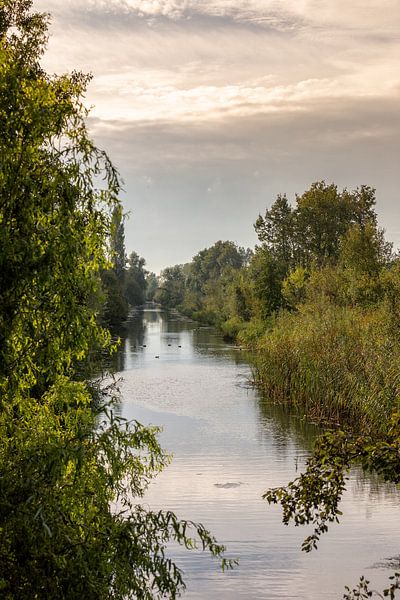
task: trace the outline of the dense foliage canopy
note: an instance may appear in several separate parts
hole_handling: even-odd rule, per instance
[[[169,461],[156,440],[156,430],[142,427],[139,423],[128,424],[112,414],[112,399],[99,382],[84,382],[82,372],[93,350],[110,348],[109,333],[98,325],[101,291],[100,271],[112,267],[107,259],[113,220],[121,211],[117,196],[119,189],[118,175],[106,155],[95,147],[86,130],[83,98],[89,78],[79,73],[59,77],[47,75],[39,64],[47,36],[47,16],[31,12],[31,0],[3,0],[0,4],[0,388],[0,596],[5,599],[86,599],[175,597],[182,584],[182,574],[166,555],[166,544],[173,539],[191,549],[198,542],[217,556],[224,550],[202,526],[180,521],[172,512],[153,512],[139,503],[150,479]]]

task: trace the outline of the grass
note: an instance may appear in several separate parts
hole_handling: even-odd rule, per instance
[[[400,380],[400,343],[387,327],[387,316],[384,309],[371,311],[349,307],[339,307],[327,302],[303,305],[297,313],[284,312],[277,317],[273,328],[256,341],[255,379],[257,384],[274,400],[288,403],[301,413],[316,421],[346,425],[359,431],[372,431],[376,434],[384,430],[390,413],[399,406]]]

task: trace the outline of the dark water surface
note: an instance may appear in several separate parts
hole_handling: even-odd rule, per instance
[[[391,572],[386,562],[400,553],[400,491],[372,477],[365,477],[357,469],[352,472],[342,507],[344,514],[341,525],[334,525],[321,542],[318,550],[306,555],[299,550],[308,529],[282,526],[280,508],[268,506],[260,497],[267,488],[285,484],[296,476],[296,470],[302,467],[318,430],[297,417],[289,417],[283,410],[264,399],[249,385],[250,369],[243,352],[225,343],[215,330],[157,310],[146,310],[132,317],[118,357],[123,396],[122,412],[125,417],[139,419],[143,424],[163,425],[162,446],[174,454],[173,462],[151,485],[144,501],[153,508],[172,509],[182,518],[202,522],[228,549],[227,556],[239,559],[240,564],[233,572],[221,573],[216,562],[204,554],[173,547],[170,554],[184,571],[187,588],[183,598],[208,600],[219,599],[315,600],[342,598],[345,584],[354,587],[362,573],[379,589],[383,589]]]

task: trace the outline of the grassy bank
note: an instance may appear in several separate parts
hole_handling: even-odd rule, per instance
[[[255,340],[250,340],[248,326],[238,332],[238,340],[248,342],[256,352],[255,369],[256,383],[274,400],[287,403],[313,420],[349,426],[357,431],[378,433],[385,430],[388,417],[399,404],[400,380],[400,343],[391,326],[386,307],[367,309],[335,306],[328,301],[317,304],[305,304],[295,313],[283,312],[277,317],[272,327]]]
[[[300,414],[320,423],[350,427],[358,432],[378,434],[384,433],[389,416],[400,404],[400,343],[395,318],[386,302],[369,307],[351,306],[339,306],[323,297],[317,301],[303,304],[295,311],[282,311],[266,320],[255,319],[249,322],[233,317],[224,321],[215,314],[201,311],[181,311],[187,316],[205,324],[211,324],[220,329],[226,339],[239,343],[254,352],[253,372],[257,386],[274,401],[284,404]]]

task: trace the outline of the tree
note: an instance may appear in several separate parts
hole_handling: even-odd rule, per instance
[[[313,262],[319,266],[338,258],[340,238],[344,235],[352,220],[352,202],[349,194],[342,195],[338,190],[336,185],[323,182],[312,183],[312,187],[297,198],[296,220],[297,224],[298,236],[306,264]]]
[[[322,180],[311,185],[310,189],[304,192],[301,196],[297,196],[296,219],[297,236],[303,259],[303,266],[314,264],[321,266],[328,263],[336,263],[339,257],[341,240],[351,226],[356,224],[364,228],[368,222],[376,225],[376,214],[374,210],[375,200],[375,190],[367,186],[363,186],[351,192],[345,189],[341,193],[335,184],[327,184]]]
[[[98,383],[82,381],[78,368],[86,360],[94,345],[110,349],[110,334],[97,324],[101,269],[108,269],[107,256],[113,213],[120,212],[118,175],[105,154],[96,148],[86,132],[83,97],[89,78],[75,72],[71,76],[49,77],[38,64],[46,42],[48,17],[30,12],[31,0],[3,0],[0,5],[0,212],[0,440],[0,590],[3,599],[110,599],[174,597],[183,584],[182,574],[165,554],[166,543],[174,539],[189,548],[194,544],[190,533],[216,556],[223,550],[202,526],[178,520],[173,513],[148,511],[139,501],[150,479],[169,461],[157,442],[155,429],[127,423],[112,414],[112,399]]]
[[[307,282],[310,275],[303,267],[298,267],[286,277],[282,283],[282,295],[287,306],[288,307],[294,309],[301,303],[305,301],[307,290]]]
[[[168,267],[161,272],[159,287],[155,295],[155,300],[167,308],[179,306],[183,302],[185,291],[185,278],[182,265],[176,265],[172,267]]]
[[[234,278],[230,286],[229,294],[229,298],[231,298],[233,315],[244,321],[248,321],[251,319],[252,299],[252,286],[247,275],[247,271],[244,268],[236,273]]]
[[[343,196],[349,195],[349,201],[352,206],[353,219],[354,223],[362,227],[369,223],[377,227],[377,216],[374,208],[376,203],[375,194],[375,189],[365,185],[363,185],[352,192],[345,190],[342,193]]]
[[[146,275],[146,300],[151,301],[155,300],[154,299],[155,294],[159,284],[158,279],[155,273],[149,271]]]
[[[295,212],[290,205],[287,199],[286,195],[278,195],[276,200],[266,212],[264,217],[259,216],[254,226],[258,237],[261,243],[265,244],[272,256],[288,270],[293,266],[296,256]]]
[[[266,212],[263,218],[260,214],[255,224],[255,229],[259,239],[268,249],[271,254],[286,270],[286,274],[297,267],[321,266],[336,263],[339,257],[341,240],[346,234],[349,228],[355,225],[363,229],[371,225],[377,227],[376,214],[374,210],[375,202],[375,190],[367,186],[362,186],[351,192],[345,189],[340,192],[336,185],[321,181],[314,183],[301,195],[296,197],[296,207],[292,209],[286,197],[279,195],[276,200]]]
[[[248,275],[253,284],[254,294],[257,300],[257,307],[254,309],[258,317],[265,319],[273,313],[283,306],[282,285],[286,270],[284,265],[276,260],[266,246],[257,247],[248,269]]]
[[[113,268],[118,278],[122,280],[126,267],[127,261],[125,247],[125,238],[124,217],[121,206],[115,206],[112,212],[110,243],[110,257]]]
[[[233,241],[217,241],[214,245],[199,252],[193,257],[192,262],[187,265],[184,300],[183,305],[187,312],[204,321],[216,324],[227,318],[229,310],[227,299],[230,292],[231,284],[242,267],[246,265],[251,255],[251,251],[237,246]]]
[[[101,316],[105,325],[113,329],[118,329],[128,316],[128,303],[124,295],[125,272],[119,277],[113,268],[103,269],[101,273],[101,277],[104,293],[104,299]]]
[[[382,268],[388,265],[392,257],[392,244],[385,241],[383,230],[379,229],[374,221],[367,221],[361,225],[357,224],[350,226],[340,241],[340,253],[339,258],[340,262],[344,268],[352,270],[355,274],[364,274],[371,277],[377,277]]]
[[[188,287],[197,292],[204,292],[206,285],[213,281],[217,281],[225,273],[230,270],[237,270],[246,264],[250,254],[244,248],[238,247],[234,242],[228,241],[217,241],[214,245],[201,251],[195,255],[191,263],[188,279]]]
[[[281,504],[283,511],[283,523],[288,524],[293,521],[295,525],[314,525],[314,531],[303,541],[302,550],[308,552],[316,549],[321,536],[328,531],[330,523],[339,521],[341,515],[340,502],[347,483],[349,469],[353,463],[361,464],[365,470],[378,472],[386,481],[400,484],[400,414],[396,409],[392,414],[386,430],[381,431],[379,436],[372,432],[361,435],[354,432],[341,430],[327,432],[317,440],[313,454],[307,463],[305,472],[286,486],[268,490],[263,497],[271,504]],[[368,582],[362,576],[357,587],[351,591],[348,587],[344,598],[348,600],[359,598],[369,598],[373,596],[394,598],[396,590],[400,590],[400,574],[396,573],[391,578],[392,582],[382,595],[369,589]]]
[[[124,295],[126,299],[131,306],[138,306],[143,304],[145,300],[147,284],[146,279],[147,272],[144,268],[145,264],[145,259],[139,256],[136,252],[132,252],[129,257],[128,262],[128,266],[125,277],[125,284]]]
[[[108,251],[110,267],[102,271],[101,276],[105,297],[103,312],[103,319],[106,325],[110,327],[119,327],[128,315],[128,302],[125,296],[126,276],[126,265],[127,261],[125,247],[124,214],[123,216],[122,206],[118,205],[112,209],[111,218]]]

